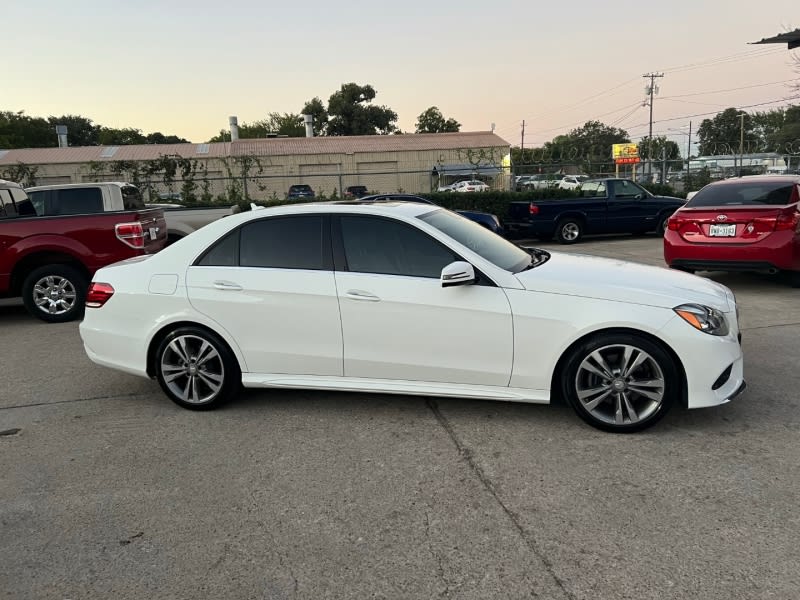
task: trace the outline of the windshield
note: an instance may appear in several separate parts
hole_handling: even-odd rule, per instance
[[[742,206],[776,205],[780,206],[790,204],[797,201],[796,183],[788,182],[784,179],[777,181],[739,181],[732,183],[725,183],[718,185],[710,185],[702,189],[687,202],[686,207],[691,208],[697,207]]]
[[[516,273],[526,268],[532,264],[531,254],[472,221],[451,212],[443,210],[437,210],[422,215],[418,218],[439,230],[499,268]]]

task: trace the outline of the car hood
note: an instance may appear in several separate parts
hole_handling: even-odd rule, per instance
[[[698,303],[726,312],[732,310],[732,294],[725,286],[704,278],[678,271],[620,260],[577,254],[553,252],[549,260],[542,265],[517,274],[517,278],[527,290],[670,308],[686,303]]]

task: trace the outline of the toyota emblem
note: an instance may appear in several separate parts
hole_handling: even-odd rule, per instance
[[[728,219],[727,215],[723,214],[719,215],[716,218],[717,221],[725,221]]]

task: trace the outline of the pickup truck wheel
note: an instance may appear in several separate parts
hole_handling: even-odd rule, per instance
[[[23,282],[22,293],[24,305],[30,314],[46,322],[55,323],[67,322],[79,318],[84,312],[84,306],[88,284],[86,277],[80,271],[68,265],[54,264],[40,267],[31,272]]]
[[[657,234],[663,236],[667,228],[667,224],[671,215],[661,215],[656,231]]]
[[[555,236],[557,241],[562,244],[572,244],[578,242],[581,238],[583,234],[583,225],[582,221],[572,218],[566,218],[559,221],[556,228],[556,232]]]

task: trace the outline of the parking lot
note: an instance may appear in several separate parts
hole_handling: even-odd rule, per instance
[[[692,411],[676,408],[660,424],[641,434],[623,436],[604,433],[583,424],[566,405],[541,406],[466,400],[288,391],[248,391],[239,401],[209,413],[185,411],[169,401],[155,383],[94,366],[84,355],[76,323],[46,325],[28,316],[17,301],[0,303],[3,354],[0,393],[0,596],[11,598],[364,598],[723,599],[800,598],[800,515],[800,393],[800,291],[767,276],[712,274],[713,278],[733,288],[740,304],[748,390],[728,406]],[[545,247],[663,265],[660,238],[620,236],[565,247],[546,243]]]

